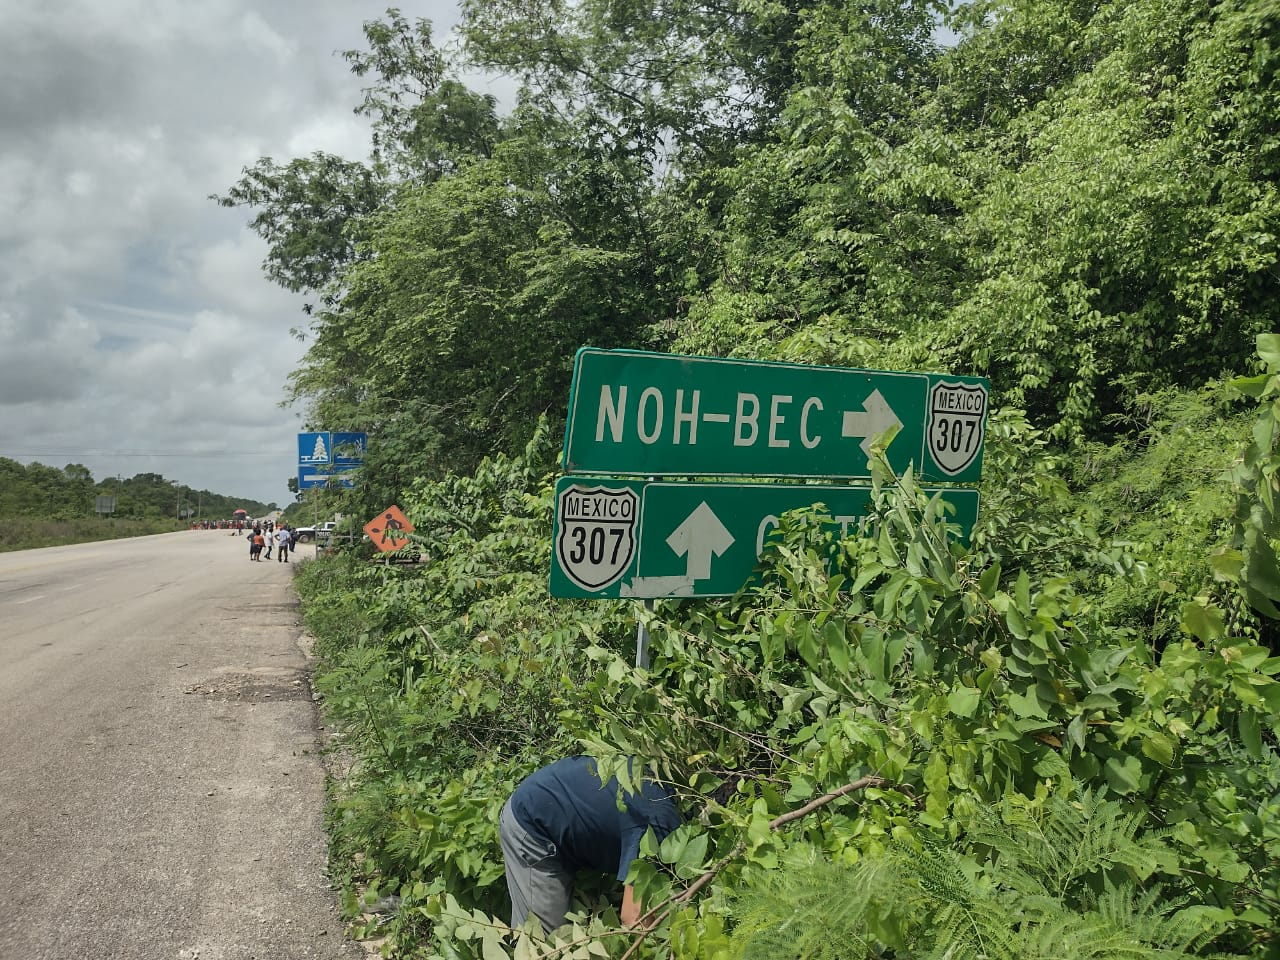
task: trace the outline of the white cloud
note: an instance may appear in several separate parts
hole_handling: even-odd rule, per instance
[[[245,228],[250,211],[221,209],[208,196],[225,192],[246,167],[265,155],[281,161],[320,150],[358,159],[367,153],[366,124],[353,114],[364,81],[351,75],[338,50],[363,47],[362,22],[385,16],[386,0],[68,0],[50,5],[0,0],[0,284],[0,456],[52,464],[83,463],[98,477],[154,471],[193,487],[283,504],[295,460],[298,414],[281,408],[287,377],[305,350],[289,331],[305,324],[301,298],[267,283],[260,270],[266,246]],[[443,43],[458,14],[453,0],[398,4],[407,18],[431,18],[436,43]]]

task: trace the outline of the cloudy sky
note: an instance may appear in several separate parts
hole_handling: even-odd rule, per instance
[[[268,155],[281,162],[319,149],[362,160],[367,154],[367,127],[352,112],[362,88],[337,51],[363,47],[362,23],[383,15],[389,0],[25,0],[0,0],[0,455],[26,463],[85,464],[97,479],[153,472],[194,488],[285,505],[290,499],[286,481],[295,470],[300,410],[281,407],[287,377],[306,348],[289,331],[305,323],[301,299],[269,283],[261,273],[265,244],[245,228],[248,211],[223,209],[207,198],[233,185],[243,168]],[[431,19],[436,44],[444,44],[457,19],[456,0],[400,0],[405,17]]]

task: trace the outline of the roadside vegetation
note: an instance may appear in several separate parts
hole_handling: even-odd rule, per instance
[[[401,956],[496,957],[506,904],[495,816],[515,781],[549,757],[585,749],[605,760],[639,753],[681,788],[691,819],[636,876],[663,919],[632,957],[959,957],[1273,956],[1280,896],[1280,767],[1274,751],[1280,659],[1270,655],[1271,621],[1248,603],[1256,482],[1278,463],[1249,444],[1250,430],[1275,424],[1273,412],[1221,387],[1163,397],[1181,420],[1156,424],[1137,441],[1092,449],[1093,487],[1073,492],[1062,472],[1070,466],[1020,414],[1004,411],[992,423],[981,526],[969,551],[957,547],[906,478],[884,476],[875,537],[832,544],[809,516],[792,516],[764,558],[764,586],[726,601],[597,602],[553,600],[546,593],[555,438],[540,432],[521,456],[486,459],[472,475],[418,483],[405,497],[425,563],[391,569],[343,554],[304,564],[298,584],[324,666],[315,682],[351,767],[333,789],[332,847],[358,933],[389,935]],[[638,937],[620,930],[606,891],[586,891],[578,928],[516,956],[622,956]],[[652,633],[652,669],[633,668],[636,623]],[[389,917],[367,909],[390,895],[402,898]],[[1195,426],[1220,434],[1224,446],[1206,450]],[[1145,519],[1102,532],[1137,506]],[[835,575],[825,559],[832,548],[842,557]]]
[[[95,482],[89,469],[77,463],[59,469],[36,462],[25,464],[0,456],[0,552],[171,532],[185,527],[195,519],[230,519],[236,509],[243,508],[260,517],[271,508],[267,505],[183,486],[156,474],[140,474],[128,479],[114,477]],[[111,511],[96,512],[98,497],[113,498]]]
[[[74,520],[50,520],[8,517],[0,521],[0,551],[19,550],[173,532],[179,528],[172,519],[124,520],[89,518]]]
[[[318,512],[367,519],[394,501],[414,523],[421,564],[387,566],[345,551],[303,564],[297,580],[322,667],[314,680],[344,763],[331,791],[332,856],[356,933],[386,936],[385,953],[404,958],[1075,958],[1280,957],[1280,689],[1277,491],[1280,359],[1276,222],[1280,224],[1280,5],[1271,0],[975,0],[945,14],[954,43],[936,43],[941,3],[900,1],[689,4],[463,2],[467,56],[523,83],[511,110],[467,88],[429,30],[394,11],[365,25],[368,50],[348,52],[377,140],[367,161],[322,155],[257,163],[219,201],[252,209],[273,280],[311,295],[308,353],[292,382],[316,429],[368,431],[370,447],[355,490],[324,494]],[[832,541],[819,508],[787,516],[762,558],[760,584],[725,600],[565,601],[548,596],[552,496],[574,351],[581,345],[989,376],[993,387],[978,527],[963,548],[913,482],[875,459],[876,520],[865,536]],[[577,924],[546,941],[509,935],[496,814],[515,783],[550,758],[582,750],[613,766],[637,754],[679,788],[690,820],[637,867],[633,879],[653,913],[647,931],[620,930],[611,887],[583,887]],[[651,668],[633,666],[637,626],[651,635]]]

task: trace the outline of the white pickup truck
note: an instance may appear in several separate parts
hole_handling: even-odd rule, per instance
[[[298,542],[310,542],[315,540],[321,543],[327,542],[334,534],[338,526],[337,522],[326,522],[315,526],[300,527],[296,528]]]

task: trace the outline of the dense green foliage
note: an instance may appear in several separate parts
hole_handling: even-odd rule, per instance
[[[273,506],[176,484],[157,474],[139,474],[129,479],[113,478],[95,482],[88,468],[75,463],[59,469],[34,462],[26,465],[0,456],[0,551],[165,532],[189,521],[199,519],[230,519],[234,510],[244,508],[254,516],[264,516]],[[101,517],[95,511],[95,497],[115,497],[115,512]]]
[[[321,156],[253,166],[220,202],[253,207],[273,279],[316,296],[294,393],[318,428],[369,431],[370,451],[355,491],[326,493],[314,510],[364,517],[395,501],[413,518],[426,564],[395,568],[340,555],[305,565],[299,582],[326,667],[316,681],[352,766],[334,790],[333,851],[348,873],[351,913],[391,892],[402,898],[388,929],[404,956],[929,957],[1280,957],[1280,810],[1277,508],[1280,348],[1276,283],[1280,192],[1280,2],[1265,0],[935,0],[736,0],[716,5],[610,0],[464,2],[465,61],[453,62],[397,10],[365,26],[369,50],[348,52],[376,138],[367,162]],[[877,522],[865,538],[833,543],[815,516],[790,516],[766,554],[760,586],[727,601],[571,602],[547,596],[552,474],[574,349],[583,345],[984,375],[994,384],[979,527],[963,550],[908,475],[878,477]],[[638,753],[682,790],[693,819],[635,868],[635,885],[658,910],[648,936],[618,930],[609,886],[583,888],[580,923],[545,942],[502,940],[505,897],[493,822],[511,785],[549,757],[585,747],[607,764]],[[466,65],[503,70],[523,84],[509,112],[459,82]],[[653,637],[650,670],[630,665],[637,620]],[[942,15],[956,42],[935,42]]]
[[[219,201],[253,208],[252,226],[270,242],[265,272],[289,288],[314,293],[307,333],[312,345],[293,385],[317,428],[366,430],[374,437],[360,489],[334,508],[355,515],[378,509],[416,478],[467,471],[493,450],[519,451],[541,414],[562,418],[572,351],[584,344],[899,369],[949,370],[990,376],[999,397],[1057,440],[1106,440],[1124,431],[1147,397],[1245,369],[1255,336],[1275,329],[1279,150],[1274,0],[984,1],[962,4],[946,20],[958,42],[944,49],[933,40],[942,4],[928,0],[737,2],[725,5],[537,1],[463,4],[469,62],[522,79],[519,101],[501,116],[493,98],[468,91],[425,25],[394,12],[365,26],[370,48],[346,56],[369,85],[358,110],[374,124],[375,150],[365,163],[323,155],[254,165]]]
[[[408,956],[495,957],[505,904],[494,823],[513,781],[552,755],[586,747],[603,759],[639,753],[681,789],[693,820],[634,875],[649,903],[663,903],[724,858],[703,898],[673,903],[641,954],[687,958],[794,956],[1273,956],[1280,890],[1280,763],[1275,752],[1280,664],[1257,640],[1263,621],[1240,597],[1250,589],[1233,543],[1248,540],[1251,496],[1251,473],[1227,482],[1219,469],[1164,485],[1146,510],[1181,517],[1166,539],[1125,542],[1098,532],[1091,518],[1113,516],[1133,494],[1098,483],[1096,498],[1072,493],[1059,477],[1063,462],[1020,415],[1004,413],[993,426],[981,526],[969,551],[947,543],[944,518],[903,478],[885,477],[874,535],[837,544],[805,515],[792,516],[767,556],[763,585],[728,601],[660,601],[652,613],[622,602],[552,601],[545,592],[550,506],[549,447],[541,434],[521,458],[485,460],[474,474],[421,483],[406,498],[428,565],[390,569],[340,557],[306,565],[299,583],[328,668],[316,680],[354,764],[336,792],[332,825],[339,862],[353,864],[351,910],[392,891],[404,897],[390,929]],[[619,955],[631,946],[602,890],[586,889],[583,924],[522,956]],[[1098,460],[1133,478],[1161,476],[1186,440],[1172,431],[1096,451]],[[1223,406],[1220,391],[1164,398],[1193,423]],[[630,665],[637,617],[650,629],[654,661],[646,672]],[[1242,461],[1261,474],[1280,462],[1270,443]],[[1254,417],[1235,415],[1222,436],[1246,445]],[[1269,376],[1240,384],[1256,392],[1280,390],[1280,361]],[[828,797],[811,815],[786,822],[792,810]],[[862,791],[837,797],[847,783],[862,781]]]

